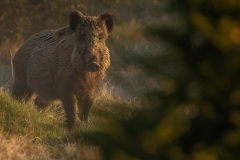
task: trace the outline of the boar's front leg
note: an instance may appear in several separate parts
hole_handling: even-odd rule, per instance
[[[89,96],[85,96],[83,97],[78,97],[77,100],[78,104],[77,102],[78,106],[78,115],[81,121],[86,122],[88,121],[88,117],[89,111],[92,105],[92,101],[93,102],[91,98]]]
[[[73,128],[75,121],[75,112],[74,105],[74,101],[72,97],[64,97],[62,100],[64,109],[66,114],[66,120],[68,129],[71,130]]]

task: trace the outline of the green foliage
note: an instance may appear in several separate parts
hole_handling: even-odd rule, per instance
[[[100,145],[105,159],[170,159],[174,160],[181,159],[239,159],[240,155],[238,151],[240,144],[240,133],[239,135],[240,119],[239,101],[240,79],[240,33],[239,16],[240,4],[238,0],[224,1],[196,1],[184,0],[180,2],[172,1],[166,2],[165,13],[168,17],[171,24],[149,27],[146,31],[147,35],[154,38],[160,44],[165,44],[167,49],[161,52],[144,55],[137,55],[130,57],[131,62],[135,62],[135,65],[141,68],[148,77],[154,77],[156,84],[155,89],[150,90],[145,93],[146,103],[142,105],[144,109],[136,112],[131,118],[125,119],[118,117],[114,117],[115,127],[119,132],[116,134],[96,132],[84,135],[94,143]]]

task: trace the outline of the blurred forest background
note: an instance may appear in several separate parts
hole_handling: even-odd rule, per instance
[[[111,52],[111,67],[108,71],[107,85],[116,101],[111,104],[118,113],[108,119],[110,120],[114,131],[110,132],[95,131],[77,133],[75,138],[82,137],[89,139],[89,143],[100,146],[103,159],[126,160],[154,159],[159,160],[217,160],[221,159],[232,160],[240,159],[240,58],[240,0],[151,0],[147,1],[143,0],[122,1],[118,0],[57,0],[53,1],[41,0],[18,0],[14,1],[0,0],[0,58],[3,62],[9,62],[17,49],[30,35],[41,30],[58,28],[68,24],[68,14],[70,10],[77,9],[86,15],[96,15],[105,10],[111,10],[115,15],[115,28],[107,42]],[[120,96],[131,103],[119,103],[117,100]],[[0,69],[0,74],[4,73],[3,69]],[[2,78],[2,86],[6,83]],[[101,116],[109,116],[104,112]]]

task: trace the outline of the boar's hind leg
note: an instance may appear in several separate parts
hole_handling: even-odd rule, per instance
[[[66,115],[66,120],[68,129],[71,130],[74,125],[75,121],[75,114],[74,103],[73,98],[69,97],[66,97],[62,99],[63,105]]]
[[[44,110],[50,103],[50,102],[45,100],[38,96],[37,96],[34,101],[35,104],[39,110]]]
[[[23,100],[28,101],[31,97],[33,93],[33,91],[29,90],[27,87],[26,81],[24,79],[17,77],[15,77],[12,89],[12,96],[17,99],[19,100],[21,99],[25,99]]]

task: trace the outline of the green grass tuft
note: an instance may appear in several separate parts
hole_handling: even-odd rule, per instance
[[[62,133],[66,133],[66,131],[64,127],[60,125],[57,118],[52,118],[54,117],[51,112],[45,111],[47,112],[41,112],[37,111],[33,105],[20,102],[17,101],[12,98],[7,94],[3,92],[0,92],[0,127],[5,135],[12,135],[27,136],[31,135],[35,137],[40,137],[41,139],[52,138],[60,138],[58,137],[64,134]]]

